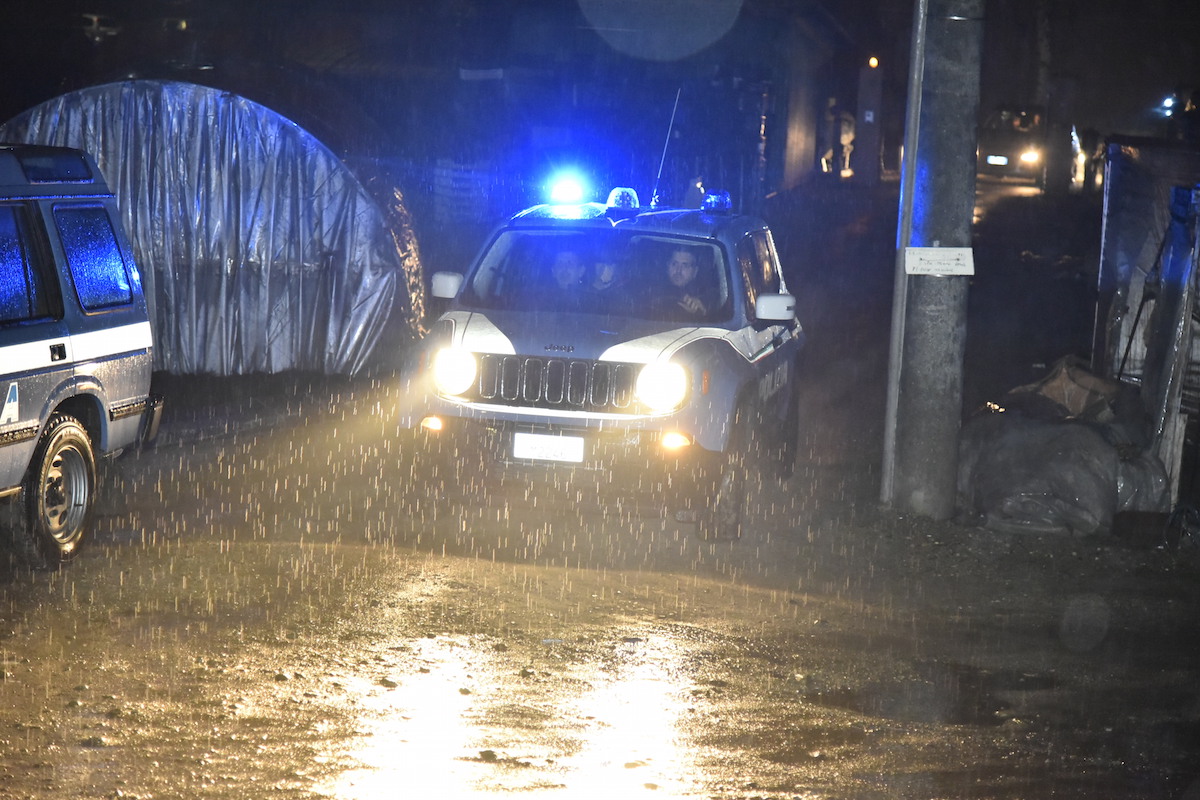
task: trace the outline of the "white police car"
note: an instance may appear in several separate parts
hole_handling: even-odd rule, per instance
[[[796,435],[796,362],[804,340],[770,232],[763,220],[730,212],[728,195],[710,195],[700,209],[641,209],[633,189],[618,189],[605,204],[540,205],[521,212],[499,227],[466,274],[443,272],[432,275],[432,294],[450,301],[427,340],[423,360],[424,406],[409,419],[433,436],[452,438],[451,454],[477,445],[506,469],[535,466],[575,470],[597,470],[655,490],[678,518],[694,520],[705,538],[736,538],[741,532],[750,457],[771,449],[784,472],[790,471]]]
[[[163,406],[160,398],[151,395],[152,333],[138,272],[121,228],[114,199],[90,156],[74,149],[30,145],[0,145],[0,499],[4,499],[2,527],[18,556],[37,567],[54,567],[74,557],[87,537],[94,509],[97,455],[113,455],[155,435]]]

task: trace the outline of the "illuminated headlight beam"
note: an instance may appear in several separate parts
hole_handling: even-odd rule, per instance
[[[474,353],[455,347],[448,347],[440,350],[435,354],[431,365],[433,382],[438,391],[444,394],[455,396],[463,394],[473,385],[478,373],[478,366]]]
[[[687,395],[688,379],[687,371],[679,364],[667,361],[647,363],[639,373],[636,383],[636,392],[638,399],[655,413],[664,413],[678,409]]]

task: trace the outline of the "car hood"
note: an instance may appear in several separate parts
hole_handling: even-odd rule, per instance
[[[584,314],[546,312],[452,311],[442,317],[454,323],[453,344],[475,352],[642,363],[668,357],[687,344],[700,339],[729,337],[730,330],[722,327],[680,325],[680,323]]]

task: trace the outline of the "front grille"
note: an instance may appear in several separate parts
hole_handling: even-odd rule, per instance
[[[475,389],[478,396],[468,399],[513,406],[575,411],[632,413],[637,405],[634,393],[635,382],[642,365],[637,364],[511,355],[481,354],[479,379]]]

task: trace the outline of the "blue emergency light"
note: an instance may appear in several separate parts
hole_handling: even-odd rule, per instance
[[[554,204],[577,204],[584,201],[588,192],[586,183],[580,176],[574,173],[563,173],[554,177],[549,183],[549,201]]]
[[[704,195],[701,205],[701,209],[706,212],[714,213],[719,212],[728,212],[732,210],[733,206],[731,196],[728,191],[711,191]]]

